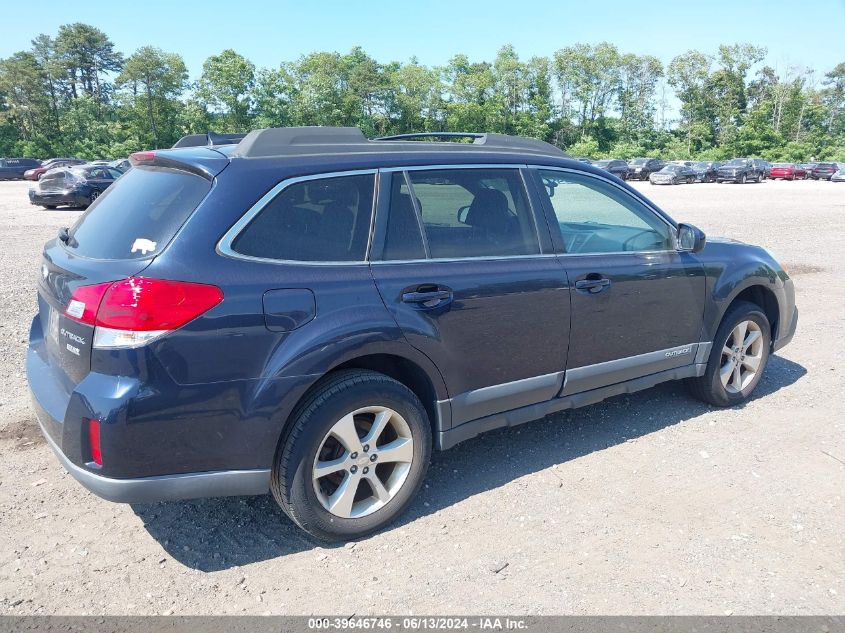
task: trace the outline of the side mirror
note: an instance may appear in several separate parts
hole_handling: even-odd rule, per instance
[[[677,238],[678,250],[681,251],[696,253],[701,251],[705,247],[706,241],[706,236],[703,231],[692,225],[686,224],[679,224]]]

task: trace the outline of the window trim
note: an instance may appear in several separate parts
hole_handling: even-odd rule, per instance
[[[234,259],[274,264],[323,266],[328,265],[364,265],[368,264],[373,235],[374,221],[378,197],[378,170],[373,168],[330,172],[325,172],[288,178],[280,182],[272,188],[247,210],[223,236],[217,243],[216,252],[220,255]],[[367,241],[363,260],[315,261],[292,260],[260,257],[248,255],[235,251],[232,247],[232,243],[253,219],[274,199],[287,188],[295,184],[308,181],[353,176],[359,175],[373,175],[373,195]]]
[[[553,240],[555,251],[559,257],[587,257],[621,255],[647,255],[673,253],[678,253],[677,232],[677,226],[671,218],[651,203],[631,194],[626,188],[606,177],[588,172],[566,167],[539,165],[528,165],[528,169],[532,170],[536,177],[536,187],[543,187],[539,171],[559,171],[599,180],[614,187],[629,198],[651,213],[668,227],[671,244],[670,248],[655,250],[601,252],[589,253],[567,253],[562,244],[558,244],[553,232]],[[544,212],[547,216],[547,222],[557,221],[557,217],[551,207],[551,201],[542,197],[545,193],[541,191],[541,198]]]

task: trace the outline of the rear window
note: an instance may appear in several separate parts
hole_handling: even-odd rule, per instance
[[[356,175],[315,178],[293,183],[285,188],[263,208],[235,238],[231,245],[233,251],[243,255],[266,259],[311,262],[365,261],[373,204],[374,174]]]
[[[94,259],[140,259],[159,254],[211,189],[211,182],[197,175],[178,170],[156,167],[141,167],[130,170],[104,192],[71,229],[67,247],[77,255]]]

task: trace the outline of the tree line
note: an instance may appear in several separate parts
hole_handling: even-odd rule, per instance
[[[687,51],[664,65],[654,56],[623,52],[611,43],[579,43],[525,61],[512,46],[503,46],[492,61],[474,61],[458,53],[444,66],[429,67],[417,61],[381,63],[357,46],[347,53],[314,52],[272,68],[260,68],[230,48],[205,60],[200,77],[192,81],[181,55],[147,45],[125,57],[102,30],[80,23],[61,26],[55,36],[40,34],[29,49],[0,60],[0,156],[36,156],[123,157],[135,150],[170,146],[182,135],[209,131],[244,132],[254,128],[302,125],[359,126],[368,136],[427,131],[484,131],[535,137],[555,144],[574,155],[627,158],[651,154],[671,159],[757,156],[772,160],[845,159],[845,61],[831,68],[777,70],[766,63],[766,49],[747,44],[721,45],[715,52]]]

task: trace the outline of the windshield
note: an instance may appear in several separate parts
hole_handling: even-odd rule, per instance
[[[726,166],[744,166],[748,163],[746,159],[733,159],[726,163]]]
[[[127,172],[105,191],[71,229],[67,246],[74,254],[94,259],[140,259],[158,254],[170,241],[211,188],[211,182],[197,175],[174,169],[155,167],[136,167]]]
[[[679,165],[671,164],[666,166],[660,171],[669,172],[675,172],[680,171],[681,167]]]
[[[634,165],[643,165],[647,163],[650,159],[646,158],[636,158],[630,161],[629,160],[629,164]]]
[[[791,168],[793,165],[785,163],[776,163],[772,166],[775,168]]]
[[[609,160],[600,160],[594,162],[594,165],[602,167],[609,165],[611,161]]]

